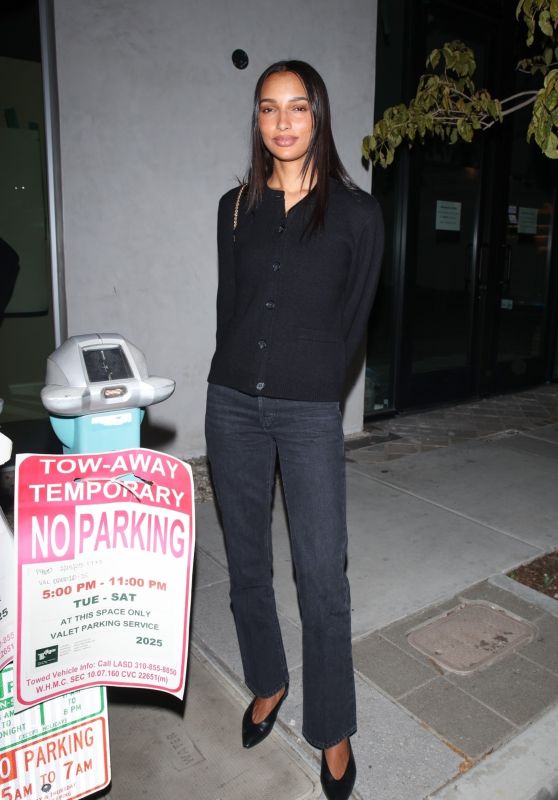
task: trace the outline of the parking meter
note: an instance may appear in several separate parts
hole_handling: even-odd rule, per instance
[[[145,407],[163,401],[171,395],[176,383],[168,378],[149,376],[144,355],[140,350],[119,334],[87,334],[70,337],[47,359],[46,384],[41,392],[41,399],[50,416],[51,424],[66,453],[103,452],[140,446],[140,426]]]

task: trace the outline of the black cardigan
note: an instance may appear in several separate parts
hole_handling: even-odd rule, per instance
[[[245,213],[241,207],[236,231],[233,237],[233,219],[238,187],[226,193],[219,202],[218,224],[219,284],[217,300],[217,344],[208,380],[253,395],[308,401],[340,401],[347,371],[365,333],[378,282],[383,245],[383,220],[377,200],[363,191],[347,189],[337,181],[330,179],[329,198],[324,228],[315,233],[303,236],[314,201],[312,193],[284,214],[284,193],[266,187],[262,202],[253,213]]]

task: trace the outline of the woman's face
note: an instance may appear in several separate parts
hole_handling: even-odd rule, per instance
[[[301,80],[296,74],[289,72],[279,72],[271,75],[263,83],[259,104],[259,129],[265,146],[275,159],[286,162],[303,161],[311,142],[313,126],[313,118],[306,90]]]

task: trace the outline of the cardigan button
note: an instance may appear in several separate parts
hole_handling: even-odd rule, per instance
[[[272,264],[272,268],[274,272],[280,271],[281,265],[279,261],[277,261]]]
[[[258,347],[262,350],[266,348],[267,347],[267,343],[264,339],[258,341]]]
[[[258,391],[262,391],[264,389],[265,385],[265,383],[263,382],[259,382],[256,384],[256,388]]]
[[[273,310],[275,307],[275,302],[271,301],[267,301],[265,304],[265,307],[269,310]]]
[[[285,229],[287,227],[281,224],[278,228],[277,231],[279,233],[283,233]]]

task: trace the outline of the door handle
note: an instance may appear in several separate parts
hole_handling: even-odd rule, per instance
[[[509,284],[511,279],[512,261],[512,248],[510,244],[502,245],[505,251],[504,256],[504,275],[500,283],[503,284]]]
[[[478,263],[478,274],[477,272],[478,287],[480,292],[485,292],[487,288],[488,278],[488,269],[490,253],[490,245],[486,244],[482,244],[480,247],[480,251]]]

